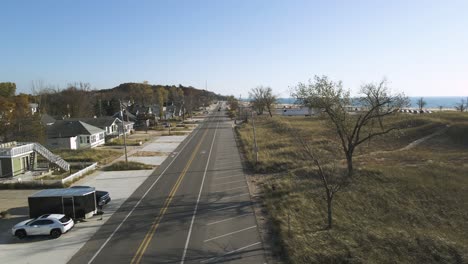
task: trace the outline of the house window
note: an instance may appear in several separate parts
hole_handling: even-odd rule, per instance
[[[104,138],[104,133],[100,133],[99,136],[99,140],[105,139]]]
[[[88,145],[90,142],[90,137],[88,135],[86,138]]]

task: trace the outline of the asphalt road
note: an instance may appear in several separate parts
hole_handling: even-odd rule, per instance
[[[122,206],[74,256],[69,263],[223,263],[265,263],[264,250],[260,238],[243,170],[230,121],[224,117],[224,111],[216,111],[203,122],[175,151],[132,195]]]

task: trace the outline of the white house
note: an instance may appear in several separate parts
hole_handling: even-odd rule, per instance
[[[297,108],[298,107],[290,108],[285,107],[281,109],[277,109],[277,112],[279,112],[284,116],[308,116],[315,115],[319,113],[319,110],[317,109],[305,107],[301,107]]]
[[[117,136],[122,135],[121,129],[122,125],[122,121],[118,118],[114,117],[109,117],[105,116],[107,117],[87,118],[74,118],[68,119],[66,120],[80,121],[98,128],[105,130],[105,135],[108,136]]]
[[[52,125],[47,127],[47,146],[50,148],[81,149],[86,148],[92,148],[101,145],[105,144],[105,130],[104,130],[81,121],[71,120],[58,120]]]

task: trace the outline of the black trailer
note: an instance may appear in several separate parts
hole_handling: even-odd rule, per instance
[[[54,213],[59,214],[63,214],[74,219],[90,218],[97,213],[95,188],[90,187],[88,188],[80,188],[48,189],[40,191],[28,197],[29,211],[30,217],[34,218],[44,214],[50,214]]]

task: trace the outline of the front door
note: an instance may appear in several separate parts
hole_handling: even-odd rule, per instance
[[[63,214],[74,219],[75,217],[74,199],[73,197],[62,197],[63,210]]]
[[[25,172],[29,170],[29,157],[27,156],[25,157],[23,157],[22,160],[22,164],[23,172]]]

